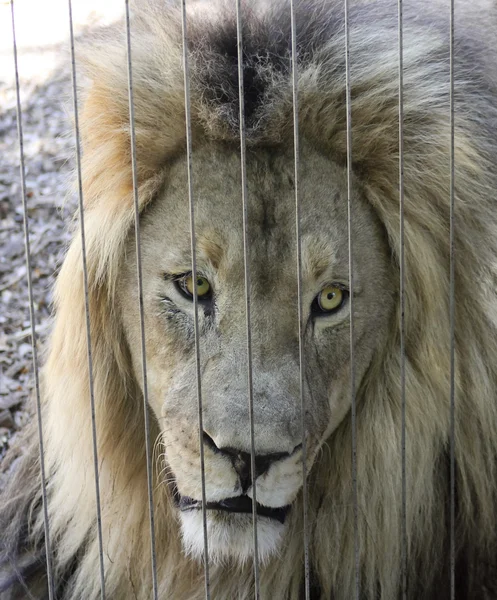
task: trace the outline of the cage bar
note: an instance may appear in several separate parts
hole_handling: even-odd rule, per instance
[[[95,406],[93,369],[88,287],[88,279],[86,245],[84,211],[82,178],[79,116],[77,92],[77,81],[75,51],[73,23],[72,0],[68,0],[69,21],[71,60],[71,75],[74,121],[74,128],[76,159],[78,191],[78,206],[80,222],[84,293],[88,367],[92,434],[94,473],[95,483],[97,528],[99,551],[99,564],[101,587],[101,600],[105,600],[105,578],[103,554],[101,507],[99,478],[98,451]]]
[[[292,75],[292,94],[294,157],[295,210],[296,226],[297,266],[298,325],[299,349],[299,375],[302,439],[303,523],[304,561],[304,588],[305,600],[310,600],[309,534],[308,509],[307,464],[306,415],[305,380],[304,335],[304,320],[302,302],[302,259],[301,236],[301,208],[299,188],[299,115],[298,92],[298,70],[297,37],[294,0],[290,0],[291,24],[291,53]]]
[[[248,365],[247,374],[251,452],[253,538],[254,544],[254,554],[253,559],[255,588],[255,600],[260,598],[259,566],[257,520],[256,470],[255,462],[254,416],[253,393],[253,373],[252,356],[250,279],[249,258],[248,254],[250,241],[248,227],[248,199],[246,168],[246,137],[243,70],[243,35],[241,11],[241,0],[236,0],[237,42],[238,75],[239,91],[239,122],[241,177],[241,188],[243,215],[243,244],[244,266],[245,298],[247,341],[247,357]]]
[[[454,0],[450,0],[449,38],[449,88],[450,138],[449,164],[450,172],[450,191],[449,237],[450,253],[449,276],[449,317],[450,339],[450,594],[451,600],[455,600],[455,557],[456,553],[455,526],[455,479],[456,475],[455,468],[455,217],[454,213],[455,205],[455,167],[454,118],[455,114],[454,93]]]
[[[181,0],[182,47],[183,53],[184,87],[185,111],[186,141],[188,196],[190,220],[191,254],[193,289],[194,319],[196,377],[198,411],[199,445],[201,476],[202,513],[204,548],[204,564],[205,596],[206,600],[210,599],[209,555],[208,550],[207,522],[206,511],[205,468],[203,433],[203,408],[201,378],[200,349],[197,285],[196,240],[195,227],[195,210],[193,190],[192,159],[191,102],[187,34],[186,0]]]
[[[16,111],[19,147],[21,196],[23,211],[23,222],[28,290],[30,323],[31,327],[31,339],[35,385],[35,389],[37,420],[37,426],[39,438],[40,472],[44,523],[45,547],[47,568],[48,600],[53,600],[55,596],[51,546],[47,502],[46,475],[44,453],[43,433],[41,409],[41,401],[38,354],[36,344],[36,327],[34,309],[30,244],[27,201],[26,188],[26,176],[24,150],[24,144],[18,63],[15,18],[14,0],[11,0],[11,15],[16,92]]]
[[[129,0],[125,0],[126,57],[127,61],[129,116],[131,143],[131,154],[135,227],[137,278],[139,302],[141,348],[142,368],[143,394],[144,421],[145,425],[145,444],[147,468],[147,480],[150,528],[153,594],[154,600],[158,600],[157,565],[156,555],[153,489],[152,483],[153,475],[153,468],[151,462],[149,413],[148,412],[148,389],[146,355],[146,347],[144,317],[143,288],[140,234],[140,220],[136,150],[135,120],[133,96],[132,61]]]
[[[400,280],[399,284],[400,306],[400,379],[401,409],[401,494],[402,498],[401,517],[401,591],[403,600],[407,600],[407,515],[406,450],[406,397],[405,374],[405,269],[404,208],[404,104],[403,71],[404,67],[403,60],[403,0],[398,0],[398,50],[399,54],[398,69],[399,151],[399,270]]]
[[[360,575],[359,552],[358,517],[357,473],[356,404],[355,379],[354,330],[354,292],[352,214],[352,131],[351,98],[350,51],[349,0],[344,0],[345,64],[346,94],[346,155],[347,184],[348,232],[349,279],[350,325],[350,378],[351,412],[352,442],[351,446],[353,515],[354,533],[355,586],[355,599],[360,600]]]

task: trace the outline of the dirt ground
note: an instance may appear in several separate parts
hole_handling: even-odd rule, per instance
[[[34,326],[37,346],[40,350],[51,326],[52,286],[69,238],[70,225],[78,202],[72,191],[75,145],[72,124],[72,91],[69,34],[68,0],[15,0],[14,5],[18,56],[26,180],[26,194],[35,320]],[[0,463],[34,408],[34,403],[29,399],[33,388],[32,325],[30,321],[21,188],[19,145],[16,108],[17,99],[15,79],[10,1],[0,0]],[[118,19],[124,10],[124,0],[72,0],[77,57],[77,42],[96,27],[105,26]]]

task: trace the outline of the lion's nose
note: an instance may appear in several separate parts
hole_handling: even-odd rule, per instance
[[[208,434],[204,432],[203,436],[205,444],[215,451],[224,455],[231,460],[232,464],[240,479],[240,483],[243,491],[245,493],[252,484],[252,467],[251,454],[235,448],[227,447],[223,447],[219,448]],[[266,472],[273,463],[288,457],[299,449],[300,445],[296,447],[292,453],[282,452],[255,456],[255,479]]]

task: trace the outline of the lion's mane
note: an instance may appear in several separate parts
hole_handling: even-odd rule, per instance
[[[450,338],[449,315],[450,112],[448,7],[419,1],[404,6],[404,155],[405,257],[406,524],[409,598],[443,598],[449,587],[449,546]],[[125,241],[134,221],[125,38],[121,30],[112,29],[97,36],[85,52],[88,81],[81,115],[86,239],[106,591],[108,598],[150,598],[152,586],[142,397],[134,377],[122,327],[115,309],[115,291]],[[497,420],[497,212],[496,208],[497,90],[494,14],[467,13],[461,0],[456,25],[454,101],[455,217],[455,362],[456,558],[459,597],[479,597],[480,590],[489,590],[491,559],[495,559]],[[81,243],[76,231],[56,284],[56,320],[42,374],[42,415],[48,490],[49,526],[57,599],[98,598],[100,589]],[[396,599],[401,585],[402,513],[400,316],[392,320],[388,344],[357,389],[357,535],[361,598]],[[399,93],[396,1],[350,3],[350,39],[352,142],[353,167],[365,194],[380,217],[390,243],[393,269],[399,265]],[[168,163],[185,152],[184,97],[180,14],[174,7],[151,1],[139,4],[131,26],[137,159],[140,208],[144,209],[167,177]],[[344,17],[341,1],[297,2],[298,72],[300,134],[338,163],[346,164]],[[355,598],[354,506],[352,501],[351,424],[348,417],[329,439],[310,475],[310,560],[315,597]],[[290,143],[293,136],[289,2],[245,3],[244,28],[247,142],[251,148]],[[193,132],[198,145],[210,140],[238,144],[238,94],[235,14],[229,5],[193,2],[188,18]],[[14,481],[1,497],[0,590],[12,589],[12,597],[27,597],[26,584],[36,598],[45,590],[43,517],[35,430],[25,435],[33,440]],[[159,597],[191,600],[204,597],[203,568],[183,555],[169,490],[164,485],[155,487],[155,523]],[[265,598],[296,600],[303,593],[302,521],[295,517],[280,556],[261,568],[261,594]],[[254,596],[251,565],[211,565],[211,596],[217,600],[248,599]],[[159,433],[152,417],[151,440]]]

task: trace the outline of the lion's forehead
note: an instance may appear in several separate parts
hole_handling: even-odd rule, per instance
[[[239,153],[214,146],[193,152],[192,169],[193,193],[198,265],[206,275],[213,274],[230,280],[232,286],[243,283],[244,248],[243,237],[244,221],[242,191],[246,187],[248,251],[254,283],[270,291],[277,282],[295,285],[297,252],[297,234],[296,189],[294,172],[293,153],[280,149],[262,152],[247,157],[246,180],[242,181]],[[326,161],[320,154],[304,146],[298,177],[297,192],[300,204],[299,217],[303,276],[310,279],[348,277],[347,188],[344,170]],[[144,220],[147,233],[149,255],[160,250],[164,268],[173,272],[189,271],[191,263],[191,228],[186,164],[183,158],[169,167],[167,184]],[[361,230],[361,239],[378,238],[369,206],[357,196],[354,218],[355,226]]]

